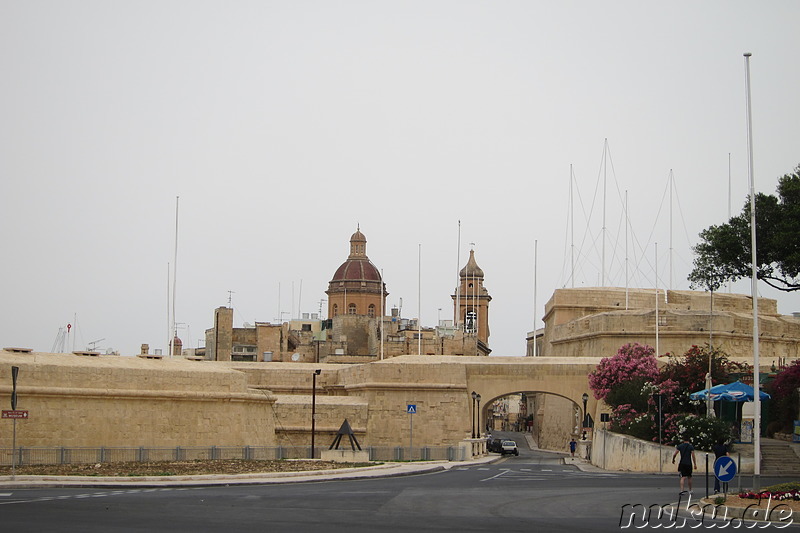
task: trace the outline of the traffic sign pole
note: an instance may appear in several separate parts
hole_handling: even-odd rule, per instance
[[[410,430],[410,441],[409,460],[413,453],[413,416],[416,412],[416,404],[407,404],[407,413],[409,414]]]

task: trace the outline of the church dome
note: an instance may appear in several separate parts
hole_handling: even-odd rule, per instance
[[[366,255],[366,244],[367,240],[364,234],[359,229],[350,237],[350,254],[345,262],[339,266],[331,280],[331,285],[335,282],[354,281],[366,281],[379,282],[381,278],[379,271],[371,262]]]
[[[360,259],[356,259],[348,258],[336,271],[330,282],[347,281],[380,281],[380,275],[377,268],[366,258]]]
[[[484,278],[484,272],[477,264],[474,257],[474,250],[470,250],[470,256],[468,261],[465,267],[461,269],[460,274],[460,278]]]

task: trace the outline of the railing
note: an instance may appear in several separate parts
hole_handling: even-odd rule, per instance
[[[214,446],[208,447],[179,447],[169,448],[132,447],[128,448],[114,447],[85,448],[65,447],[52,448],[20,447],[13,450],[13,462],[17,465],[89,464],[96,463],[219,460],[262,460],[307,459],[310,453],[310,447],[290,447],[286,446],[266,447],[249,446],[231,447]],[[464,461],[468,459],[465,449],[459,446],[451,447],[441,446],[437,447],[364,447],[371,461]],[[12,466],[12,448],[0,448],[0,466]],[[319,459],[321,451],[328,447],[315,447],[314,457]]]

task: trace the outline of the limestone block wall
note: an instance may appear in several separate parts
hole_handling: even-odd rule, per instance
[[[533,435],[539,447],[545,449],[559,451],[568,451],[568,442],[572,438],[580,439],[580,424],[582,417],[582,410],[573,402],[565,398],[549,394],[536,394]]]
[[[407,356],[341,370],[343,387],[349,396],[357,396],[363,398],[369,406],[367,431],[364,439],[370,446],[386,446],[407,445],[411,442],[413,425],[413,446],[439,446],[452,445],[469,436],[471,429],[470,399],[466,386],[466,377],[463,365],[436,362],[434,358],[428,358],[430,363],[421,362],[416,358]],[[416,405],[417,414],[408,416],[406,407],[410,404]]]
[[[363,447],[367,444],[368,405],[363,399],[356,397],[344,397],[317,395],[316,400],[315,447],[327,447],[332,444],[344,420],[347,420],[354,432],[359,444]],[[277,395],[274,407],[274,420],[277,444],[286,447],[310,447],[312,411],[312,397],[308,395]],[[349,448],[349,440],[344,436],[340,444]]]
[[[83,357],[72,355],[34,354],[15,354],[0,350],[0,376],[10,376],[12,365],[20,368],[18,384],[18,409],[28,410],[30,418],[17,422],[17,445],[22,446],[51,447],[105,447],[242,446],[274,446],[274,426],[271,408],[274,398],[269,394],[248,390],[245,375],[232,370],[183,359],[152,360],[115,356]],[[2,420],[0,426],[0,447],[11,447],[10,421]],[[0,399],[10,398],[11,378],[0,381]]]

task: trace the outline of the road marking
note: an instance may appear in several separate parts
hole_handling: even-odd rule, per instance
[[[8,497],[12,496],[13,493],[0,493],[0,497]]]
[[[483,481],[487,481],[495,479],[511,471],[507,469],[504,470],[492,477],[480,480],[481,482]]]

